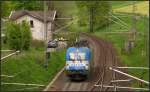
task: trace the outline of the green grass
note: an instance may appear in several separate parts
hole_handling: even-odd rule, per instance
[[[122,49],[124,48],[124,44],[127,39],[127,35],[125,34],[107,34],[103,32],[109,32],[124,31],[125,28],[124,27],[120,27],[119,25],[114,23],[109,25],[109,29],[108,26],[105,28],[97,30],[92,34],[96,36],[97,36],[112,42],[118,53],[120,58],[121,58],[121,62],[128,66],[139,67],[149,67],[148,56],[148,40],[147,36],[148,32],[148,27],[147,22],[148,24],[148,18],[144,17],[145,18],[141,17],[142,18],[139,18],[136,25],[137,29],[137,31],[143,33],[136,36],[135,47],[132,49],[130,54],[128,54],[124,53]],[[147,70],[136,70],[130,69],[128,70],[130,74],[139,77],[137,78],[141,78],[147,81],[149,81],[149,71]],[[130,27],[132,23],[132,22],[130,17],[122,18],[120,16],[120,19],[127,23]],[[132,83],[132,86],[139,87],[140,87],[138,81],[137,83],[136,81]],[[144,85],[144,87],[149,87],[145,85]],[[131,28],[129,27],[127,30],[128,30]],[[142,52],[143,54],[143,55],[141,54]]]
[[[1,65],[1,74],[10,75],[17,75],[13,78],[10,78],[2,77],[1,82],[16,83],[18,83],[41,84],[46,86],[53,78],[60,69],[64,66],[65,62],[65,50],[58,52],[53,52],[51,55],[51,59],[49,60],[49,64],[47,69],[44,68],[44,50],[42,49],[36,49],[32,48],[28,51],[24,51],[20,54],[12,56],[5,60],[4,61],[6,62],[2,62]],[[11,91],[24,88],[32,87],[33,86],[29,86],[11,85],[2,85],[1,87],[2,91],[4,91],[11,90]],[[37,88],[28,90],[29,91],[38,91],[43,89],[45,87],[41,87]],[[25,91],[27,91],[26,89]]]
[[[114,9],[119,8],[133,4],[132,3],[132,1],[111,1],[112,7]],[[141,1],[136,1],[136,3],[143,2]]]

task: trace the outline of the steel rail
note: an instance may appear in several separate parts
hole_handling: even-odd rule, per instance
[[[103,71],[102,79],[101,82],[101,86],[102,84],[103,86],[104,80],[106,69],[106,56],[105,54],[104,58]],[[103,49],[103,53],[107,54],[106,53],[106,50],[108,49],[105,49],[104,44],[99,41],[99,45],[100,43]],[[104,86],[101,87],[100,91],[102,91],[103,87]]]
[[[99,81],[103,86],[103,83],[105,75],[105,69],[106,65],[105,67],[106,61],[106,55],[104,58],[105,63],[104,61],[104,63],[102,69],[103,67],[102,74],[102,75],[95,84],[99,84]],[[103,44],[98,40],[97,39],[95,36],[94,39],[100,44],[101,44],[102,47],[100,47],[104,49],[101,49],[104,50],[100,52],[103,52],[103,54],[107,52],[105,52]],[[91,91],[94,89],[94,84],[93,87],[92,86]],[[102,88],[101,86],[100,91],[102,91],[103,87]],[[101,73],[102,72],[99,72],[99,76]],[[94,37],[92,36],[91,36],[92,38]]]
[[[99,83],[101,81],[103,81],[104,77],[103,79],[104,75],[104,69],[105,71],[104,66],[102,71],[99,71],[98,75],[99,77],[102,73],[102,75],[96,82],[90,89],[90,91],[93,91],[95,87],[94,86],[94,85]],[[90,40],[95,40],[95,44],[96,42],[97,44],[99,44],[97,43],[102,44],[97,40],[97,38],[90,35],[86,33],[81,33],[81,35],[83,35],[87,37],[90,37],[92,39]],[[103,48],[102,50],[104,50]],[[101,46],[102,46],[103,45],[101,45]],[[101,55],[102,55],[102,54],[101,53]],[[103,63],[103,65],[104,65],[104,64]],[[101,82],[101,83],[102,83],[103,82]],[[102,91],[102,88],[101,89]]]

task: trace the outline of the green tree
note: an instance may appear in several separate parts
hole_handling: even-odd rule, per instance
[[[23,9],[28,10],[43,10],[43,2],[41,1],[31,1],[33,0],[29,1],[25,1],[19,0],[21,1],[13,1],[12,4],[14,5],[14,9],[17,10]]]
[[[22,48],[26,50],[28,50],[31,44],[32,37],[29,25],[28,24],[26,21],[23,21],[20,26],[20,28],[22,35]]]
[[[21,37],[21,32],[19,24],[16,24],[12,22],[9,22],[7,25],[7,31],[6,29],[7,33],[7,38],[9,46],[11,49],[20,50],[21,50],[22,47],[21,46],[22,42],[21,41],[22,37],[21,39],[22,35]]]
[[[2,10],[2,17],[8,17],[10,14],[12,10],[20,10],[24,9],[25,10],[43,10],[43,1],[31,1],[33,0],[29,1],[25,1],[19,0],[21,1],[2,1],[1,5],[2,7],[1,6]]]
[[[31,34],[28,24],[24,21],[23,23],[19,24],[18,24],[14,22],[8,22],[6,32],[6,34],[9,46],[11,49],[20,50],[28,50],[30,46],[31,40]]]
[[[13,10],[14,6],[11,1],[1,1],[1,16],[4,17],[8,17],[9,16],[11,11]]]
[[[111,10],[111,6],[110,6],[109,2],[103,1],[78,1],[76,2],[78,9],[79,20],[78,22],[80,26],[87,26],[89,23],[90,18],[93,18],[91,19],[92,21],[93,28],[94,30],[101,27],[102,27],[106,25],[108,21],[107,19],[110,11]],[[92,14],[94,15],[91,15]]]

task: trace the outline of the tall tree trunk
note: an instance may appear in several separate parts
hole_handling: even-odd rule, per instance
[[[47,1],[48,10],[54,10],[54,6],[53,1]]]
[[[93,8],[92,6],[89,10],[90,13],[89,16],[90,14],[89,23],[90,21],[89,26],[90,27],[89,30],[91,32],[93,32]]]

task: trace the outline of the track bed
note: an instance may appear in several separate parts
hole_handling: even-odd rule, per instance
[[[80,36],[85,39],[90,43],[90,47],[93,51],[93,58],[91,62],[91,70],[90,75],[88,79],[83,81],[71,81],[66,75],[64,71],[63,71],[53,84],[49,87],[44,90],[47,91],[112,91],[115,89],[113,88],[96,87],[93,85],[115,85],[110,81],[114,79],[114,78],[118,80],[121,79],[127,79],[127,78],[119,74],[115,74],[111,71],[109,69],[110,66],[123,66],[120,62],[120,61],[117,57],[117,56],[116,52],[111,43],[98,38],[84,33],[81,33]],[[116,86],[128,86],[131,84],[128,82],[121,82],[116,84],[118,85]],[[128,91],[128,89],[122,89],[122,91]],[[124,70],[122,70],[126,72],[128,71]],[[117,89],[117,91],[119,90],[121,89]]]

